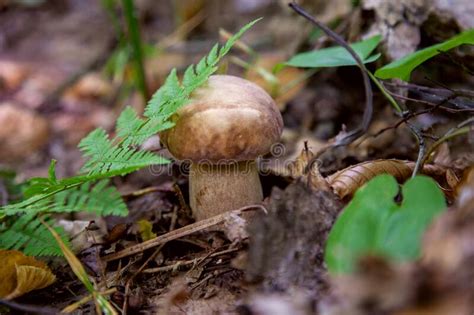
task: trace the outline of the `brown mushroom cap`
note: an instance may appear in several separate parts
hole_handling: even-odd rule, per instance
[[[232,161],[252,160],[259,156],[268,152],[273,144],[279,140],[283,126],[282,117],[272,98],[261,88],[252,82],[234,76],[224,75],[213,75],[209,79],[207,84],[194,92],[189,103],[182,107],[174,118],[176,124],[173,128],[161,133],[161,139],[174,157],[181,160],[188,159],[194,162],[208,161],[214,163]]]

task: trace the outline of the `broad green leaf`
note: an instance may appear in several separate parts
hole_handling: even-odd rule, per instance
[[[375,76],[381,79],[388,79],[397,78],[408,81],[413,70],[421,64],[431,58],[439,54],[440,52],[444,52],[464,44],[474,45],[474,29],[471,29],[460,34],[442,43],[434,45],[410,54],[389,64],[386,65],[375,72]]]
[[[330,232],[326,246],[325,260],[329,270],[334,273],[345,273],[353,271],[358,259],[365,255],[380,255],[396,261],[403,261],[415,259],[419,256],[421,237],[433,218],[446,208],[444,196],[433,180],[427,177],[418,176],[406,182],[402,189],[402,201],[401,205],[396,204],[394,199],[399,190],[396,180],[391,175],[380,175],[358,190],[350,203],[343,211]]]
[[[342,47],[331,47],[314,51],[306,52],[298,54],[292,57],[286,64],[290,66],[312,68],[330,67],[349,66],[358,65],[354,59],[346,49]],[[370,55],[380,42],[382,37],[379,34],[368,39],[350,45],[359,56],[364,63],[369,63],[377,60],[380,56],[380,54]]]

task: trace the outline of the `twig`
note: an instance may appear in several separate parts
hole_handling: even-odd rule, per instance
[[[452,128],[443,136],[433,143],[433,145],[428,149],[421,162],[421,166],[422,165],[427,162],[430,157],[430,156],[436,149],[439,145],[448,140],[457,136],[461,135],[466,134],[471,130],[473,129],[473,126],[468,126],[474,124],[474,117],[470,117],[456,126],[456,127]]]
[[[391,91],[388,91],[393,97],[399,99],[403,100],[422,104],[438,108],[450,113],[470,112],[474,112],[474,108],[471,109],[467,108],[453,108],[445,106],[440,106],[438,107],[438,103],[436,103],[425,100],[413,98],[398,94],[395,93]],[[448,103],[452,103],[449,100]]]
[[[145,195],[150,193],[157,192],[168,192],[171,190],[167,188],[162,186],[152,186],[134,191],[120,195],[124,198],[133,197],[137,197]]]
[[[103,261],[108,262],[142,252],[145,250],[188,235],[208,228],[219,224],[225,221],[230,215],[235,214],[239,215],[243,212],[259,209],[266,212],[266,209],[261,205],[252,205],[224,213],[198,222],[186,226],[169,232],[165,234],[139,244],[128,247],[121,251],[101,257]]]
[[[451,52],[446,51],[438,50],[439,54],[446,57],[454,64],[458,66],[463,69],[466,73],[472,76],[474,76],[474,71],[468,68],[463,62],[456,60],[456,59]]]
[[[392,86],[400,88],[404,88],[412,90],[425,92],[428,93],[435,95],[446,93],[446,89],[432,88],[424,86],[416,85],[417,84],[402,82],[404,83],[384,82],[385,85]],[[455,92],[457,96],[461,96],[470,98],[474,98],[474,92],[469,90],[463,89],[451,89],[450,87],[449,91]]]
[[[426,147],[425,140],[420,130],[412,124],[407,121],[406,123],[416,138],[418,142],[418,147],[419,147],[417,159],[415,163],[415,166],[412,173],[412,177],[415,177],[418,173],[420,169],[421,167],[422,169],[422,162],[424,154],[426,150]]]
[[[174,270],[178,268],[180,266],[185,266],[194,264],[198,264],[201,261],[208,258],[211,258],[235,252],[241,249],[239,248],[231,248],[218,252],[212,253],[209,255],[204,255],[204,257],[191,259],[192,260],[178,261],[175,263],[168,265],[163,266],[154,268],[151,268],[143,270],[143,273],[153,273],[164,272]]]
[[[293,10],[319,28],[336,42],[348,51],[357,63],[361,71],[363,77],[366,99],[366,105],[364,111],[362,123],[355,129],[346,133],[341,137],[336,137],[336,140],[333,146],[341,146],[349,144],[366,132],[372,119],[373,107],[373,94],[368,73],[368,71],[358,55],[341,36],[334,32],[326,26],[318,21],[297,4],[294,1],[288,4]]]
[[[453,95],[451,95],[435,104],[433,104],[434,106],[430,108],[422,110],[412,113],[413,112],[408,112],[396,123],[392,126],[387,127],[380,130],[375,134],[371,136],[373,137],[377,137],[381,134],[388,130],[397,128],[403,123],[408,123],[409,120],[415,117],[432,112],[437,109],[441,108],[443,104],[444,104],[450,100]],[[414,135],[418,138],[419,135],[422,135],[422,133],[418,131],[416,131],[416,135],[414,131]],[[414,130],[410,128],[412,131]]]
[[[122,311],[122,314],[125,315],[127,314],[128,304],[128,297],[130,293],[130,288],[133,281],[136,277],[137,275],[141,273],[151,260],[153,260],[158,255],[165,244],[165,242],[158,247],[155,251],[140,267],[127,281],[126,283],[124,297],[124,303]]]

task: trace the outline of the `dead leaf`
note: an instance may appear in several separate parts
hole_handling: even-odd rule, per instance
[[[376,160],[363,162],[349,167],[339,171],[331,175],[326,178],[333,190],[341,199],[351,195],[360,187],[376,176],[382,174],[386,173],[394,176],[398,181],[402,181],[410,177],[414,168],[415,164],[414,162],[400,160],[389,159],[385,160]],[[423,174],[430,175],[439,176],[444,174],[446,170],[442,167],[433,165],[425,165],[423,169]]]
[[[7,299],[12,299],[23,295],[31,291],[47,287],[53,283],[56,279],[46,264],[15,250],[0,250],[0,261],[2,262],[0,266],[0,279],[2,279],[0,286],[0,297]]]
[[[24,160],[44,146],[47,142],[49,137],[49,130],[47,121],[42,117],[29,110],[21,108],[18,104],[7,102],[0,104],[0,142],[1,146],[0,157],[0,162],[12,162]]]
[[[95,72],[91,72],[83,76],[79,81],[66,91],[63,100],[77,102],[77,101],[94,99],[99,100],[103,100],[111,96],[114,90],[112,85],[104,76],[99,73]]]
[[[30,70],[27,65],[18,62],[6,60],[0,60],[0,90],[4,86],[8,90],[12,90],[18,88],[22,83],[28,74]]]

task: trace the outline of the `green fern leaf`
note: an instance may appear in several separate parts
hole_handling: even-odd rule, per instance
[[[163,164],[169,162],[165,158],[155,155],[150,152],[138,150],[130,147],[122,146],[113,146],[104,130],[99,128],[92,132],[80,142],[79,147],[82,152],[89,158],[83,166],[82,171],[90,175],[102,174],[111,171],[119,171],[120,175],[124,175],[128,172],[136,170],[154,164]]]
[[[263,18],[259,18],[249,23],[243,27],[227,41],[223,48],[221,49],[219,53],[219,57],[221,58],[227,54],[233,46],[238,39],[249,29],[256,23],[262,19]]]
[[[55,194],[39,194],[29,198],[19,203],[8,205],[0,209],[0,214],[9,216],[26,213],[27,214],[50,213],[54,212],[61,213],[86,211],[87,212],[92,212],[98,215],[114,215],[123,216],[127,215],[127,208],[116,188],[109,185],[109,180],[102,180],[94,184],[90,182],[86,182],[79,186],[56,192]]]
[[[35,215],[30,214],[19,216],[11,226],[0,228],[0,248],[5,249],[11,249],[22,250],[26,255],[39,256],[61,256],[62,253],[54,238],[44,225],[37,219]],[[63,230],[56,226],[55,229],[62,237],[65,242],[68,243],[67,238]],[[51,225],[53,221],[47,217],[42,218]]]
[[[74,189],[70,189],[56,194],[52,200],[48,212],[59,212],[63,213],[68,212],[78,212],[82,211],[94,213],[103,216],[109,215],[126,216],[128,212],[127,207],[115,187],[109,185],[109,180],[102,180],[93,185],[89,182],[82,185]]]
[[[146,121],[138,117],[138,116],[134,109],[128,106],[121,114],[119,118],[118,118],[116,130],[117,130],[117,135],[122,141],[122,146],[129,146],[138,145],[144,143],[147,139],[161,131],[170,128],[174,125],[172,122],[166,121],[162,123],[158,123],[158,121],[154,120],[148,120]]]
[[[175,112],[170,104],[173,103],[181,102],[182,96],[182,89],[179,82],[176,69],[172,69],[172,70],[167,77],[163,85],[152,97],[149,101],[145,110],[144,116],[150,118],[159,119],[160,121],[164,121]]]

